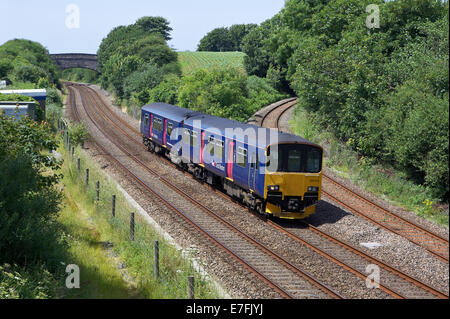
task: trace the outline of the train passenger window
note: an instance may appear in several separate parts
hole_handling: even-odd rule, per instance
[[[198,137],[198,133],[193,131],[191,133],[191,146],[195,146],[197,145]]]
[[[190,142],[190,131],[189,129],[185,129],[184,132],[183,139],[183,143],[185,144],[189,144]]]
[[[162,130],[162,120],[157,118],[154,118],[153,121],[153,130],[159,132],[163,131]]]
[[[144,118],[145,127],[148,127],[149,123],[149,115],[147,114],[145,114],[145,120]]]
[[[214,156],[215,152],[214,142],[214,138],[215,137],[211,136],[210,135],[208,145],[209,151],[211,156]]]
[[[170,136],[172,135],[173,128],[173,124],[171,123],[169,123],[168,126],[167,130],[167,134]]]
[[[238,149],[237,158],[237,164],[240,166],[245,168],[247,165],[247,150],[243,148],[239,147]]]
[[[224,142],[221,140],[216,139],[215,142],[216,151],[217,157],[221,159],[223,158],[224,150]]]

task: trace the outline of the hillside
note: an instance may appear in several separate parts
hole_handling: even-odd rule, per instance
[[[208,69],[220,67],[232,67],[237,68],[244,73],[246,73],[244,65],[244,60],[245,54],[241,52],[178,52],[178,60],[180,64],[182,69],[183,75],[189,75],[193,74],[197,70],[204,68]]]

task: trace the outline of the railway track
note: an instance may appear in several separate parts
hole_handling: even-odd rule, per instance
[[[399,215],[384,208],[370,200],[363,197],[324,173],[323,176],[325,182],[323,186],[323,194],[352,212],[362,217],[372,223],[389,231],[401,236],[426,249],[437,258],[449,264],[449,240],[440,236],[425,228]],[[289,102],[270,110],[259,119],[261,119],[258,124],[264,127],[279,128],[281,119],[283,115],[295,106],[295,102]],[[349,200],[345,200],[340,198],[352,198]]]
[[[309,274],[296,267],[262,244],[223,219],[219,215],[196,200],[188,194],[171,183],[163,176],[153,170],[113,139],[114,133],[104,131],[106,126],[113,124],[120,128],[104,111],[101,100],[97,95],[92,93],[89,88],[81,86],[75,88],[69,85],[69,100],[76,118],[81,121],[76,99],[76,90],[83,91],[83,95],[79,92],[81,106],[90,122],[108,141],[109,147],[95,141],[96,146],[147,191],[155,197],[192,227],[196,229],[271,287],[284,298],[335,298],[340,299],[345,298]],[[171,195],[172,199],[167,198],[167,192],[160,188],[156,189],[149,181],[149,174],[156,180],[163,183],[178,195]],[[115,155],[110,148],[111,144],[124,155]],[[123,161],[124,157],[132,161],[134,165]],[[121,128],[121,132],[128,134]],[[102,120],[104,125],[99,125]],[[116,116],[116,120],[121,121]],[[134,168],[138,165],[139,169]]]
[[[311,226],[308,226],[303,230],[296,229],[290,230],[268,220],[269,225],[309,248],[358,277],[365,280],[367,276],[365,271],[368,264],[374,264],[380,267],[383,281],[380,285],[380,289],[395,298],[448,298],[448,295],[437,290],[378,260],[367,255],[358,249],[340,241],[330,236]],[[108,108],[99,107],[97,111],[101,112],[103,118],[107,118],[110,124],[115,125],[120,131],[138,144],[143,148],[140,142],[125,131],[122,127],[126,127],[131,131],[133,135],[140,136],[140,132],[121,119]],[[295,105],[295,101],[288,101],[282,109],[277,112],[278,119],[273,123],[279,123],[279,118],[291,108]],[[102,103],[101,99],[95,91],[89,88],[84,87],[92,92],[96,104]],[[183,195],[192,202],[196,202],[193,198],[186,194]],[[197,204],[207,211],[210,210],[197,202]],[[224,221],[229,227],[233,228],[235,227]],[[116,121],[120,122],[120,126],[114,122]],[[152,173],[157,175],[156,171]]]

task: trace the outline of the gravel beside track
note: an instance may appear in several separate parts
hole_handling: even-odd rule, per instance
[[[100,107],[93,98],[89,97],[89,93],[84,89],[83,97],[86,101],[85,105],[89,105],[90,110],[89,116],[94,117],[94,121],[102,128],[102,132],[94,132],[97,128],[93,126],[92,134],[96,137],[103,134],[103,138],[106,134],[110,140],[115,140],[114,144],[110,142],[104,144],[108,152],[114,152],[115,157],[120,158],[122,165],[144,180],[157,194],[164,194],[171,199],[169,200],[193,219],[203,228],[208,230],[208,232],[238,255],[245,256],[246,261],[261,272],[267,277],[276,282],[281,284],[284,289],[294,298],[327,298],[328,296],[306,281],[298,276],[296,271],[292,272],[293,267],[282,267],[287,262],[277,263],[268,259],[268,255],[263,253],[240,238],[236,238],[236,235],[220,225],[209,216],[206,215],[184,198],[173,192],[168,192],[166,187],[161,182],[161,178],[152,176],[141,167],[138,167],[130,162],[130,157],[126,157],[118,152],[115,143],[126,145],[135,157],[139,152],[143,153],[141,146],[136,143],[125,140],[123,135],[114,128],[94,109]],[[184,192],[189,192],[184,186]],[[132,150],[133,147],[139,150]]]
[[[178,171],[158,157],[145,151],[139,142],[141,138],[140,134],[124,127],[129,137],[112,128],[107,131],[109,135],[127,147],[129,151],[150,167],[179,187],[230,223],[276,252],[290,263],[310,273],[329,286],[349,298],[393,298],[381,290],[367,289],[364,279],[356,277],[350,272],[295,240],[279,232],[243,208],[204,186],[192,178],[188,178],[185,173]],[[191,247],[209,273],[225,286],[234,298],[279,298],[278,294],[264,284],[244,267],[231,262],[226,253],[219,250],[191,227],[182,222],[157,201],[151,199],[142,188],[106,157],[98,156],[103,166],[108,162],[107,171],[120,181],[121,186],[141,204],[162,227],[184,247]],[[367,228],[369,236],[380,231],[369,228],[373,226],[335,206],[325,202],[320,202],[317,214],[311,217],[308,221],[338,238],[344,238],[358,247],[361,242],[361,237],[347,235],[355,231],[355,224],[360,225],[359,230]],[[113,113],[136,130],[140,129],[138,122],[111,105],[111,100],[103,96],[98,87],[89,86],[100,94],[96,97],[92,97],[92,103],[104,103],[111,118]],[[419,274],[410,272],[411,264],[406,261],[402,264],[405,272],[420,279],[424,278],[434,286],[448,294],[448,263],[446,277],[439,274]],[[409,283],[397,283],[388,279],[390,275],[382,272],[382,284],[386,282],[404,292],[408,298],[432,298],[416,287],[408,287]],[[295,233],[308,238],[318,246],[324,244],[302,225],[293,223],[289,226]],[[392,253],[392,250],[384,246],[374,251],[366,251],[381,260],[386,259],[392,264],[391,255],[397,256],[398,252]],[[350,258],[348,252],[339,252],[339,248],[324,247],[330,254],[348,263],[357,261]],[[89,124],[92,135],[104,142],[104,135]],[[99,117],[98,121],[103,122],[102,127],[112,127],[111,123]],[[365,263],[361,262],[356,266],[363,273]],[[158,183],[158,179],[147,177],[150,183]],[[419,253],[423,254],[423,248],[413,253],[412,259]],[[296,297],[302,298],[314,297],[307,293]],[[149,175],[141,167],[139,176]],[[104,143],[110,149],[115,149],[113,144]],[[270,107],[275,108],[282,104],[278,103]],[[91,154],[97,154],[92,147]],[[180,199],[176,203],[184,205]],[[288,116],[286,111],[282,118]],[[131,138],[137,140],[132,143]],[[217,236],[222,235],[219,230]],[[161,188],[161,193],[166,190]],[[431,262],[431,267],[436,266]],[[236,249],[240,249],[238,244]],[[431,261],[436,261],[433,257]]]
[[[449,271],[448,262],[444,262],[423,248],[402,237],[380,228],[372,223],[352,214],[346,207],[343,207],[324,195],[317,208],[317,213],[305,221],[332,235],[357,247],[363,251],[396,268],[411,276],[416,278],[448,295],[449,291]],[[394,213],[423,227],[440,236],[448,239],[448,230],[403,209],[395,206],[385,200],[381,199],[374,195],[362,190],[346,179],[337,176],[331,171],[325,167],[324,174],[330,177],[359,195]],[[289,122],[292,117],[294,106],[284,112],[278,120],[278,124],[284,132],[290,132]],[[271,108],[267,109],[259,114],[260,122],[273,115],[278,116]],[[371,249],[361,246],[362,243],[375,243],[383,245],[375,249]],[[349,195],[340,192],[339,199]],[[332,189],[324,180],[324,188]],[[271,118],[272,124],[277,121]]]

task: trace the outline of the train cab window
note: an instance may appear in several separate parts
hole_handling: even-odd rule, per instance
[[[295,149],[290,149],[292,150],[288,150],[287,161],[287,172],[298,172],[299,168],[301,167],[302,159],[302,154],[301,150]]]
[[[247,150],[243,148],[239,147],[238,149],[237,158],[237,164],[240,166],[245,168],[247,165]]]
[[[167,132],[168,136],[171,136],[173,131],[173,124],[171,123],[169,123],[167,128]]]
[[[215,155],[214,138],[215,137],[211,136],[210,135],[208,145],[209,151],[211,156],[214,156]]]
[[[307,153],[306,166],[306,172],[311,173],[316,173],[321,171],[322,152],[318,149],[312,149]]]
[[[215,142],[216,153],[217,157],[221,159],[223,158],[224,150],[224,142],[221,140],[216,139]]]
[[[267,154],[268,156],[267,169],[271,172],[305,173],[319,173],[322,169],[322,150],[316,147],[307,145],[286,144],[284,145],[278,145],[278,148],[270,149]]]
[[[145,114],[144,119],[145,127],[148,127],[149,125],[149,115],[147,114]]]

